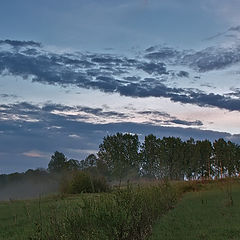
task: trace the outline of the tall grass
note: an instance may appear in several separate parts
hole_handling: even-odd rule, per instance
[[[111,193],[101,193],[93,197],[82,193],[82,201],[73,208],[69,208],[65,215],[61,217],[53,211],[46,226],[43,231],[41,224],[38,224],[35,232],[30,239],[35,240],[78,240],[82,239],[87,240],[95,239],[102,240],[138,240],[145,239],[151,231],[153,222],[157,219],[164,213],[174,206],[177,200],[177,191],[173,186],[166,182],[163,184],[159,184],[148,186],[128,186],[124,189],[120,189],[116,190]]]
[[[190,240],[194,239],[198,240],[236,240],[240,239],[240,227],[239,223],[240,213],[240,183],[238,179],[223,179],[225,180],[209,181],[205,186],[205,183],[196,182],[197,185],[201,186],[202,191],[196,192],[190,192],[184,195],[181,201],[177,204],[175,208],[158,221],[153,228],[153,233],[150,239],[153,240]],[[190,183],[185,185],[184,187],[196,189],[195,183]]]

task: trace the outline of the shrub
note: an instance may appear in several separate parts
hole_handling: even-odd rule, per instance
[[[109,187],[104,177],[102,177],[92,176],[90,173],[82,171],[76,171],[70,175],[64,177],[60,187],[61,193],[75,194],[82,193],[87,193],[106,192],[109,188]]]

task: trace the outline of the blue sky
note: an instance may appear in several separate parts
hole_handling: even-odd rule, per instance
[[[219,31],[228,26],[228,22],[207,9],[209,1],[172,0],[168,1],[145,0],[117,1],[104,0],[92,1],[75,0],[67,1],[68,0],[37,1],[28,0],[20,1],[14,0],[3,3],[0,12],[2,20],[0,24],[2,31],[3,38],[24,39],[35,39],[45,44],[69,48],[98,50],[111,47],[116,48],[128,49],[132,47],[144,47],[161,43],[174,44],[188,47],[195,46],[208,36]],[[211,8],[217,8],[212,4]]]
[[[88,154],[96,152],[104,136],[118,132],[138,133],[142,140],[146,134],[154,133],[158,136],[176,136],[186,139],[190,137],[213,140],[220,137],[240,143],[240,70],[240,19],[239,15],[240,3],[235,0],[204,0],[200,1],[180,0],[159,1],[153,0],[112,1],[100,0],[72,0],[32,1],[28,0],[3,2],[0,11],[0,26],[1,30],[0,49],[0,173],[7,173],[17,171],[24,171],[29,168],[46,167],[52,153],[57,150],[65,153],[69,158],[82,159]]]

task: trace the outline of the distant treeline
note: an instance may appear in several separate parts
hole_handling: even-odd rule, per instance
[[[186,141],[182,141],[180,138],[172,137],[168,137],[158,138],[151,134],[145,137],[144,141],[141,145],[137,135],[116,133],[118,134],[115,135],[104,137],[103,142],[99,147],[98,155],[96,166],[100,165],[102,167],[104,166],[106,173],[115,176],[120,181],[130,174],[135,172],[138,176],[159,179],[166,178],[172,180],[195,179],[201,179],[220,178],[228,176],[237,176],[240,171],[240,146],[230,141],[226,141],[221,138],[213,142],[213,143],[208,140],[196,141],[192,138]]]
[[[87,172],[95,176],[102,176],[106,177],[108,181],[117,181],[121,183],[122,180],[129,180],[142,178],[161,179],[166,178],[171,180],[220,178],[228,176],[237,176],[240,172],[240,146],[230,141],[226,141],[221,138],[212,142],[208,140],[196,141],[192,138],[184,142],[180,138],[172,137],[168,137],[158,138],[151,134],[145,137],[144,142],[141,144],[137,135],[118,133],[114,135],[109,135],[103,138],[103,142],[99,146],[99,150],[97,155],[91,154],[84,160],[80,160],[68,159],[63,153],[56,151],[52,156],[48,165],[48,169],[29,170],[24,173],[17,173],[6,175],[0,175],[0,185],[19,180],[28,178],[37,181],[43,178],[46,180],[51,176],[56,176],[60,173],[79,170]]]
[[[34,170],[30,169],[23,173],[17,173],[17,172],[9,174],[4,174],[0,175],[0,200],[19,199],[23,199],[34,198],[56,192],[58,192],[59,188],[60,176],[55,174],[51,174],[45,169],[38,169]]]
[[[49,179],[49,174],[47,170],[43,168],[39,169],[34,170],[30,169],[23,173],[19,173],[17,172],[9,174],[1,174],[0,177],[0,187],[9,183],[18,183],[22,181],[30,180],[34,183],[38,183],[42,181],[43,181],[44,178],[47,182]]]

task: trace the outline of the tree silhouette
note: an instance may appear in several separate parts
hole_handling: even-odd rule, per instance
[[[51,157],[51,159],[48,165],[48,170],[51,172],[60,172],[67,169],[67,159],[63,153],[56,151],[55,152]]]
[[[118,133],[115,135],[104,137],[103,142],[99,147],[98,157],[102,162],[106,164],[109,172],[111,173],[112,177],[119,180],[119,186],[123,178],[127,176],[130,172],[134,170],[138,171],[138,153],[139,143],[138,136],[136,135]]]

